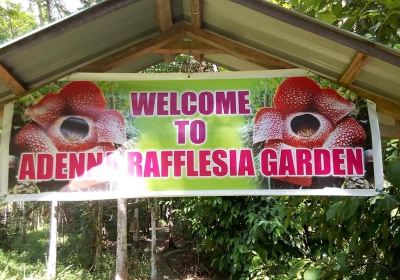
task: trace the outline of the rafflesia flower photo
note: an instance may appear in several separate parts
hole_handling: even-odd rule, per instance
[[[253,140],[253,144],[262,143],[265,148],[270,148],[275,150],[295,148],[306,148],[311,149],[320,147],[329,149],[340,147],[364,147],[366,139],[366,134],[363,127],[349,114],[355,110],[355,105],[351,102],[344,98],[335,90],[331,88],[321,88],[316,82],[309,78],[305,77],[292,77],[286,79],[277,87],[273,101],[273,106],[261,108],[256,114],[254,119]],[[313,184],[313,176],[287,176],[285,177],[273,177],[274,179],[298,186],[309,187]]]
[[[35,104],[29,107],[25,110],[25,114],[31,121],[23,127],[16,135],[15,140],[15,144],[21,152],[46,152],[50,153],[63,152],[103,152],[115,150],[114,144],[123,144],[126,140],[124,120],[120,112],[106,109],[106,102],[103,93],[94,83],[86,81],[75,81],[67,84],[57,93],[51,93],[46,95]]]
[[[106,102],[103,91],[95,83],[87,81],[73,81],[63,86],[59,91],[46,94],[35,103],[24,110],[23,114],[28,120],[16,133],[13,141],[14,145],[13,149],[17,156],[22,153],[48,153],[55,154],[61,152],[77,152],[92,153],[111,152],[117,149],[118,145],[126,144],[126,129],[123,117],[119,111],[106,108]],[[29,191],[32,186],[38,187],[41,191],[52,190],[57,190],[61,187],[66,186],[65,190],[72,190],[73,181],[68,183],[60,181],[47,181],[42,184],[40,182],[24,184],[20,182],[15,182],[17,191]],[[105,186],[100,182],[88,181],[88,185],[82,186],[92,190],[98,183],[101,187]]]

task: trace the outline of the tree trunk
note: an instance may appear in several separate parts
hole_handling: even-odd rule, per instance
[[[157,267],[156,262],[157,264],[156,257],[156,220],[157,200],[155,199],[151,200],[150,201],[151,221],[151,280],[157,280]]]
[[[51,0],[45,0],[46,11],[47,21],[48,23],[52,22],[52,13]]]
[[[34,5],[35,3],[38,10],[38,15],[40,26],[43,26],[45,23],[45,18],[43,12],[41,0],[35,0],[34,3]]]
[[[27,219],[25,202],[22,202],[22,213],[23,211],[22,218],[22,239],[23,243],[26,243],[27,231]]]
[[[8,23],[8,26],[10,30],[11,37],[13,40],[16,36],[15,35],[14,27],[11,17],[10,13],[11,13],[9,5],[9,2],[6,1],[6,11]]]
[[[117,227],[117,237],[116,270],[116,280],[128,280],[127,257],[127,199],[118,199],[118,204]]]
[[[176,249],[176,246],[173,239],[173,230],[174,226],[173,221],[173,210],[172,201],[167,205],[166,214],[166,215],[168,223],[168,249]]]
[[[100,269],[100,263],[102,247],[102,235],[103,221],[103,217],[104,201],[98,201],[97,204],[97,213],[96,217],[95,234],[95,244],[94,265],[94,270],[97,271]]]
[[[47,279],[50,280],[55,279],[56,275],[56,269],[57,247],[57,221],[58,201],[52,201],[51,204],[51,218],[50,235],[49,250],[47,266]]]
[[[134,208],[134,214],[130,229],[130,231],[132,234],[132,248],[138,248],[139,246],[139,208]]]

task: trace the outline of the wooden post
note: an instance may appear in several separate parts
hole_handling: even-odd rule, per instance
[[[56,269],[57,247],[57,221],[58,201],[54,199],[51,203],[51,216],[50,235],[49,250],[47,266],[47,280],[51,280],[55,279],[56,275]]]
[[[157,201],[155,198],[152,200],[150,200],[151,223],[151,280],[157,280],[157,275],[156,254],[156,217]]]
[[[116,275],[115,280],[128,280],[127,257],[127,199],[118,199],[118,203],[117,226],[117,241],[116,264]]]

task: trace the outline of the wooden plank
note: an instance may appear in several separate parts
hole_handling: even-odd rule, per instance
[[[381,137],[386,138],[400,138],[400,124],[399,122],[395,122],[397,123],[393,126],[391,126],[380,124],[380,131]]]
[[[194,56],[195,55],[203,53],[212,54],[221,53],[225,53],[224,51],[218,48],[211,46],[208,44],[194,40],[190,41],[190,45],[185,41],[180,39],[165,46],[155,51],[157,53],[170,54],[174,54],[183,53],[188,54],[190,48],[190,54],[191,52]]]
[[[164,32],[165,31],[172,27],[172,19],[171,8],[171,4],[170,0],[155,0],[155,3],[156,17],[160,30]]]
[[[17,78],[11,74],[9,70],[1,63],[0,64],[0,78],[14,93],[17,97],[18,97],[24,94],[26,91],[25,87],[23,86],[21,82],[19,82]]]
[[[146,54],[153,52],[174,41],[184,36],[184,24],[176,24],[166,31],[165,32],[120,51],[98,60],[82,68],[78,71],[85,72],[106,72],[119,65],[130,60],[136,59]]]
[[[202,29],[203,25],[203,18],[204,12],[203,14],[204,1],[202,0],[191,0],[191,23],[194,27]],[[191,46],[191,52],[194,59],[199,62],[203,61],[204,57],[204,54],[208,54],[217,53],[215,52],[216,51],[204,49],[202,52],[198,47],[196,50]]]
[[[358,52],[355,56],[352,61],[349,65],[345,72],[344,72],[338,82],[346,86],[350,85],[356,78],[360,71],[361,71],[363,67],[366,63],[368,57],[365,53]]]
[[[198,48],[194,49],[190,48],[190,50],[187,48],[161,48],[159,49],[154,51],[155,53],[166,54],[187,54],[191,53],[193,56],[199,54],[220,54],[225,53],[225,52],[217,48],[207,48],[201,49],[203,48]]]
[[[170,28],[171,28],[173,24],[172,19],[171,4],[170,0],[155,0],[156,19],[159,27],[162,32],[164,32]],[[173,55],[166,53],[163,56],[164,61],[168,63],[172,62],[174,59],[174,55]]]
[[[379,121],[379,123],[383,125],[392,126],[396,125],[396,119],[394,118],[390,115],[386,113],[381,112],[377,110],[377,114]]]
[[[189,38],[197,40],[203,42],[220,49],[227,53],[242,59],[246,60],[264,67],[268,69],[285,69],[296,68],[296,67],[288,63],[274,57],[262,51],[253,48],[218,34],[195,27],[187,24],[186,29],[186,33]]]
[[[204,3],[203,0],[191,0],[191,21],[192,25],[198,28],[202,28],[203,24],[203,7]]]

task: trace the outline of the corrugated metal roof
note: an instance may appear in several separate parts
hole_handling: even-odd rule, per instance
[[[35,88],[72,72],[89,62],[141,41],[151,35],[159,33],[155,15],[154,5],[152,1],[124,1],[107,1],[93,8],[80,13],[47,27],[19,40],[7,45],[0,49],[0,60],[21,82],[28,89]],[[137,71],[153,63],[157,63],[159,59],[153,59],[147,63],[142,59],[130,63],[130,66],[125,68]],[[0,100],[12,94],[10,90],[4,84],[0,82]],[[180,14],[179,1],[176,1],[174,17],[179,20]]]
[[[363,38],[300,14],[263,1],[247,0],[204,0],[203,29],[236,42],[244,46],[279,59],[292,65],[305,69],[332,80],[339,80],[358,52],[368,54],[368,60],[352,84],[356,88],[378,97],[379,100],[389,100],[392,105],[400,104],[400,94],[396,89],[400,88],[400,53],[381,45],[373,43]],[[107,1],[0,48],[0,62],[28,89],[33,89],[73,72],[79,71],[82,67],[125,49],[136,45],[161,34],[156,17],[154,0],[121,0],[119,1]],[[221,64],[231,69],[244,70],[264,69],[265,65],[226,53],[210,53],[203,56],[208,60]],[[113,72],[135,72],[161,61],[163,56],[150,51],[130,59],[106,71]],[[171,16],[175,24],[182,21],[191,22],[191,0],[171,0]],[[0,103],[15,96],[4,83],[0,82]],[[182,29],[182,38],[186,35]]]

